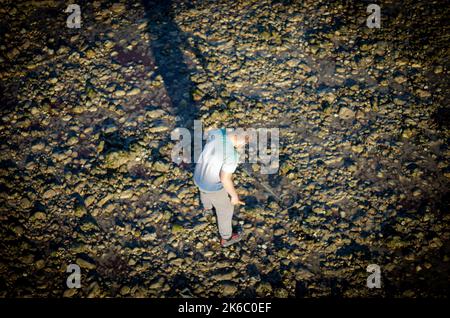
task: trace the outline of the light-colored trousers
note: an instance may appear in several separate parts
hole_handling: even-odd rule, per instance
[[[200,190],[200,199],[205,210],[211,209],[214,207],[216,211],[218,227],[220,235],[223,239],[229,239],[232,235],[232,220],[234,208],[231,202],[228,194],[224,188],[222,190],[215,192],[204,192]]]

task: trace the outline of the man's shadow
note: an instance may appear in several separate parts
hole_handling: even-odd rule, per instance
[[[199,116],[199,107],[193,99],[192,93],[196,85],[191,81],[190,76],[192,71],[185,62],[185,56],[182,49],[188,50],[194,54],[197,60],[204,68],[207,64],[205,59],[195,42],[191,45],[188,40],[188,37],[195,39],[194,35],[188,35],[179,28],[174,20],[174,16],[172,0],[142,0],[145,11],[145,16],[147,20],[147,31],[150,36],[150,47],[154,60],[154,62],[157,67],[156,74],[162,77],[167,94],[171,101],[171,110],[173,115],[177,117],[176,127],[181,127],[189,129],[193,137],[193,123]],[[174,213],[172,223],[182,223],[184,227],[188,225],[183,223],[195,222],[195,219],[191,216],[179,219],[180,214]],[[159,146],[155,148],[155,156],[158,156],[158,150],[167,144],[172,142],[170,136],[160,142]],[[193,173],[195,165],[181,163],[180,167]],[[193,142],[191,148],[191,154],[193,154]]]
[[[162,76],[167,93],[171,101],[173,113],[178,119],[177,126],[181,127],[192,128],[194,119],[198,116],[198,109],[192,97],[192,93],[195,86],[190,79],[190,70],[184,61],[183,47],[189,48],[189,45],[184,34],[173,20],[174,16],[171,0],[143,0],[146,17],[148,21],[148,31],[151,38],[150,44],[158,74]]]

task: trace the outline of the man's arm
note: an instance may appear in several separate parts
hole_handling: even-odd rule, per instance
[[[245,205],[245,203],[244,202],[239,200],[239,197],[234,187],[232,177],[232,173],[221,171],[220,174],[220,179],[225,189],[230,196],[231,198],[231,203],[234,205]]]

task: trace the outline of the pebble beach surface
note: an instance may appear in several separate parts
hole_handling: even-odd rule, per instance
[[[444,1],[381,1],[381,29],[366,27],[366,1],[247,1],[175,1],[159,7],[141,1],[78,1],[82,12],[81,28],[67,28],[64,2],[2,0],[0,8],[0,151],[0,297],[375,297],[441,297],[449,294],[450,219],[448,201],[450,171],[448,90],[449,10]],[[169,134],[177,127],[189,127],[193,119],[201,120],[204,127],[275,127],[280,129],[280,158],[278,174],[259,177],[279,193],[290,193],[295,199],[293,208],[286,210],[238,168],[235,179],[237,189],[247,204],[239,209],[235,223],[245,232],[245,240],[227,249],[221,249],[214,218],[202,217],[197,189],[192,181],[193,165],[179,166],[171,161],[172,141]],[[79,264],[82,273],[80,289],[68,289],[66,284],[68,264]],[[367,265],[380,265],[382,288],[367,289]],[[260,166],[252,165],[251,170],[256,174]]]

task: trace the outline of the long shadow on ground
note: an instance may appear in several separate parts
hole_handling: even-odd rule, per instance
[[[167,93],[172,103],[173,114],[178,117],[179,125],[186,127],[191,127],[194,120],[198,114],[198,110],[192,98],[192,92],[194,85],[190,79],[190,71],[188,66],[185,62],[184,55],[181,48],[189,46],[183,33],[174,21],[174,16],[171,0],[159,1],[144,0],[143,3],[148,21],[148,31],[151,37],[151,42],[150,44],[157,68],[157,72],[162,76]]]

